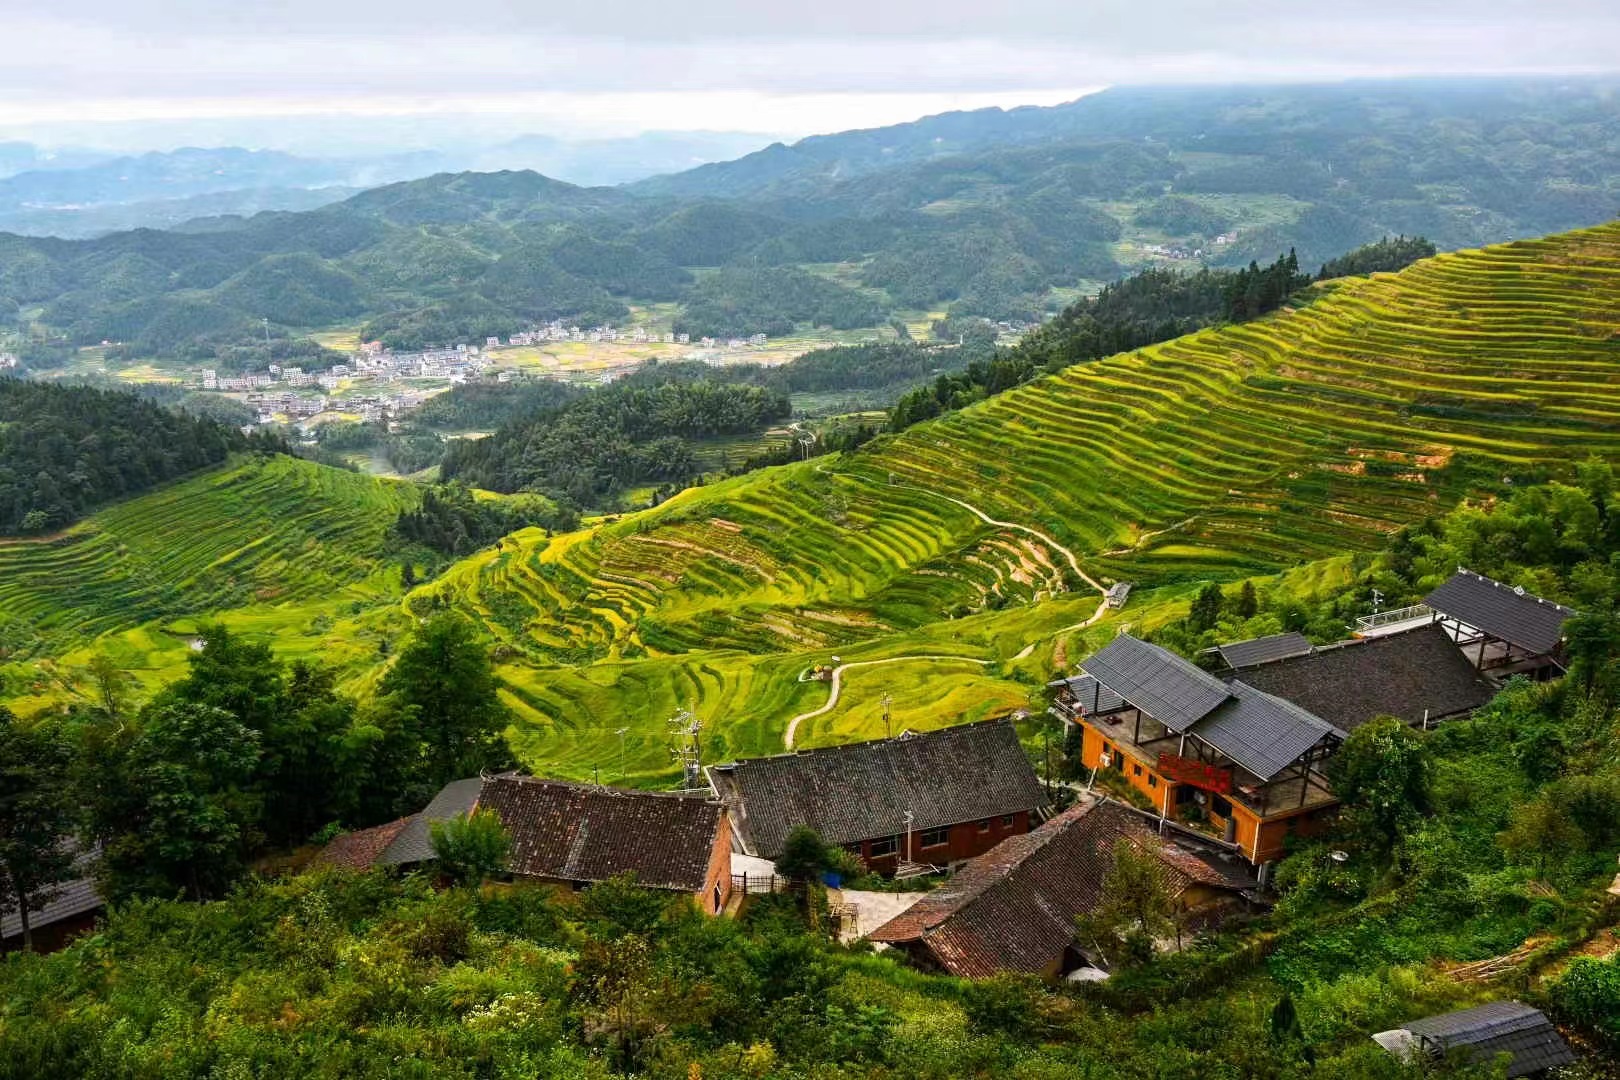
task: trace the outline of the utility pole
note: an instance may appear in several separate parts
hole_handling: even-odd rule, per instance
[[[262,317],[261,320],[264,332],[267,352],[267,362],[270,358],[271,350],[271,344],[267,317]]]
[[[1372,589],[1373,614],[1379,614],[1381,605],[1383,599],[1383,595],[1379,589]]]
[[[626,727],[620,727],[616,732],[619,737],[621,753],[620,756],[620,766],[621,764],[620,776],[621,782],[627,777],[626,767],[626,759],[625,738],[628,728]]]
[[[891,710],[892,698],[889,693],[885,693],[881,699],[883,708],[882,713],[886,738],[892,738],[891,719]]]

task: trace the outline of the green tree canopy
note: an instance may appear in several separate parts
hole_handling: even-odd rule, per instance
[[[68,841],[76,825],[76,808],[71,787],[71,756],[69,746],[53,728],[45,725],[27,726],[0,705],[0,909],[14,906],[20,914],[24,949],[33,948],[30,914],[54,897],[55,887],[73,874],[74,850]]]

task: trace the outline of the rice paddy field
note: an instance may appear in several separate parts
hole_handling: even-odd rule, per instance
[[[1299,571],[1332,586],[1331,556],[1378,546],[1388,531],[1514,481],[1560,475],[1589,453],[1620,459],[1620,224],[1545,239],[1438,256],[1395,274],[1325,284],[1288,311],[1065,370],[847,455],[774,468],[687,491],[656,508],[557,537],[525,530],[463,561],[420,589],[482,621],[497,647],[517,752],[536,772],[657,784],[672,777],[667,718],[686,707],[705,723],[705,760],[780,750],[793,717],[801,747],[882,735],[885,694],[893,730],[931,727],[1023,708],[1040,682],[1127,623],[1141,629],[1180,614],[1200,582]],[[90,634],[177,616],[187,604],[256,601],[243,587],[275,576],[231,575],[233,595],[205,559],[171,604],[161,604],[127,576],[84,598],[61,586],[26,594],[51,631]],[[324,638],[360,686],[378,669],[368,644],[409,624],[401,600],[368,580],[341,538],[308,559],[360,601]],[[1102,588],[1119,579],[1137,583],[1129,606],[1091,625]],[[802,676],[836,657],[849,668],[837,706],[823,712],[831,687]],[[118,587],[136,598],[125,615],[111,615]],[[0,542],[0,574],[16,555]]]

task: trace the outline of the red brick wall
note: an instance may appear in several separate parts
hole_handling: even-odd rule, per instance
[[[723,913],[729,901],[732,885],[730,864],[731,856],[731,828],[728,815],[722,812],[710,855],[703,892],[695,897],[696,902],[708,914],[715,915]],[[717,911],[714,895],[716,885],[720,890],[720,897]]]

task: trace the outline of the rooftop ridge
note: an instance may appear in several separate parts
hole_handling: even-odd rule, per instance
[[[1553,607],[1572,616],[1580,614],[1577,610],[1560,603],[1530,592],[1522,586],[1510,586],[1501,581],[1459,565],[1456,572],[1465,574],[1499,589],[1510,591],[1519,597],[1534,601],[1539,604]]]
[[[741,764],[816,756],[831,756],[841,752],[870,749],[883,745],[935,738],[989,726],[1012,723],[1010,716],[1004,715],[958,724],[953,724],[926,731],[907,731],[893,736],[818,747],[809,747],[765,755],[735,759],[729,762],[717,763],[706,768],[726,770]]]
[[[494,774],[484,778],[485,782],[498,781],[510,781],[533,785],[548,786],[615,797],[654,797],[692,800],[713,803],[721,802],[715,795],[695,792],[634,789],[531,776],[514,772]]]

